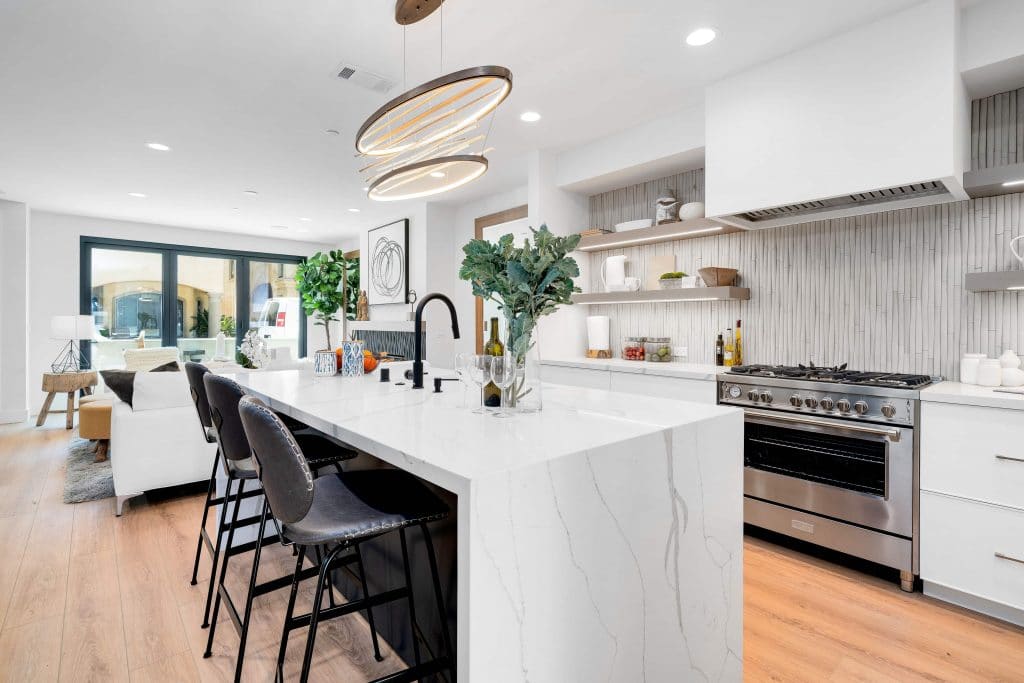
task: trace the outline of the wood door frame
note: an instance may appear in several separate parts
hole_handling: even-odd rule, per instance
[[[522,205],[476,218],[474,222],[474,237],[481,240],[485,228],[528,217],[528,204]],[[482,297],[475,297],[475,317],[476,325],[475,335],[476,353],[480,355],[483,351],[483,319],[484,303]]]

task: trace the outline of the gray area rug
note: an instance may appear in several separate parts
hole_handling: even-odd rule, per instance
[[[95,454],[93,450],[93,442],[83,439],[73,439],[69,445],[66,461],[65,483],[63,499],[65,503],[77,503],[115,497],[110,459],[100,462],[95,462]]]

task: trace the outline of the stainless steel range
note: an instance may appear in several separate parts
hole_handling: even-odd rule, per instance
[[[745,522],[901,570],[901,588],[911,592],[918,569],[917,526],[918,498],[918,450],[919,390],[934,380],[924,375],[850,371],[844,366],[827,368],[752,365],[735,367],[718,376],[718,402],[745,408]]]

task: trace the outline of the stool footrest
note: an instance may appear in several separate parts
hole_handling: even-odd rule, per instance
[[[320,610],[319,621],[323,621],[382,605],[408,596],[409,592],[407,587],[393,589],[365,598],[348,602],[344,604]],[[293,617],[285,624],[288,631],[308,626],[311,620],[311,612]]]
[[[450,668],[450,664],[447,657],[441,657],[373,680],[368,683],[405,683],[419,680],[428,676]]]
[[[232,557],[236,555],[254,550],[257,542],[254,540],[246,543],[222,550],[222,553]],[[260,546],[264,547],[279,542],[279,537],[275,534],[273,535],[264,537],[263,541]]]

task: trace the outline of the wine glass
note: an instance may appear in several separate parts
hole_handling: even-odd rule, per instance
[[[500,356],[494,356],[491,363],[491,369],[490,374],[491,380],[501,391],[503,398],[507,398],[507,389],[513,384],[516,374],[516,365],[515,358],[510,354],[507,353]],[[508,407],[503,400],[503,408],[495,413],[495,417],[510,417],[515,414],[503,409]]]
[[[479,388],[480,398],[479,406],[471,412],[475,413],[484,413],[489,412],[484,405],[484,387],[490,380],[492,356],[480,354],[466,354],[466,373],[470,381]]]
[[[455,368],[461,384],[463,388],[462,397],[462,407],[465,408],[467,403],[467,390],[472,388],[473,382],[470,376],[470,366],[472,362],[472,358],[474,354],[462,352],[455,355]]]

